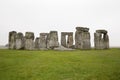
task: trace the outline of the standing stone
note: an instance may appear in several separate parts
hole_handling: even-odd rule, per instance
[[[73,32],[61,32],[61,45],[65,47],[70,48],[73,46]],[[65,39],[67,38],[67,40]],[[68,36],[69,37],[67,37],[67,36]]]
[[[58,38],[58,34],[57,31],[50,31],[50,32],[47,38],[47,48],[54,49],[54,48],[59,46]]]
[[[9,32],[9,49],[15,49],[16,47],[16,36],[17,32],[16,31],[13,31]]]
[[[20,31],[18,34],[17,32],[16,39],[16,49],[24,49],[24,37],[22,33]]]
[[[73,33],[69,33],[71,34],[68,34],[67,47],[69,48],[73,48]]]
[[[40,49],[46,49],[47,47],[47,41],[48,33],[40,33],[40,46],[39,44]]]
[[[65,47],[66,47],[66,34],[63,32],[61,32],[61,45]]]
[[[38,36],[35,40],[35,49],[39,49],[40,42],[40,38]]]
[[[75,48],[82,49],[90,49],[91,48],[90,37],[89,28],[83,27],[76,27],[75,40]]]
[[[96,32],[94,34],[94,43],[95,49],[108,49],[109,47],[109,37],[106,30],[96,30]]]
[[[34,48],[34,33],[32,32],[26,32],[25,35],[25,49],[28,50],[33,50]]]

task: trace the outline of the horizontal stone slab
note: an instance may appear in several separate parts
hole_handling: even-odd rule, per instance
[[[61,32],[62,35],[73,35],[73,32]]]
[[[96,30],[97,33],[107,33],[107,30]]]
[[[79,31],[88,32],[89,30],[89,28],[85,27],[76,27],[76,30]]]
[[[31,39],[34,40],[34,33],[32,32],[26,32],[25,35],[26,40],[27,39]]]

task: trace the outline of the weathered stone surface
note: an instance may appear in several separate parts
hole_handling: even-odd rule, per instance
[[[34,48],[34,33],[32,32],[26,32],[25,35],[25,49],[28,50],[33,50]]]
[[[61,45],[68,48],[71,48],[73,46],[73,32],[61,32]],[[68,39],[66,40],[66,38]],[[67,37],[68,36],[68,37]],[[67,41],[67,42],[66,42]]]
[[[96,30],[97,33],[100,33],[107,34],[107,31],[105,30]]]
[[[16,39],[16,49],[24,49],[24,37],[22,33],[20,31],[18,34],[17,32]]]
[[[85,27],[76,27],[75,38],[75,45],[73,45],[73,32],[61,32],[61,46],[59,46],[58,38],[58,34],[57,31],[50,31],[50,33],[40,33],[40,37],[37,37],[34,43],[34,33],[32,32],[26,32],[24,37],[23,34],[19,32],[18,34],[16,31],[13,31],[9,32],[9,41],[8,45],[9,49],[22,49],[31,50],[35,49],[39,50],[37,49],[44,50],[52,49],[61,50],[72,50],[69,48],[85,49],[89,49],[91,48],[90,37],[89,28]],[[94,34],[94,43],[95,49],[108,49],[109,47],[109,37],[107,33],[109,33],[105,30],[96,30],[96,32]]]
[[[44,49],[47,48],[47,41],[48,33],[40,33],[40,47],[39,45],[40,49]]]
[[[62,32],[61,35],[61,45],[65,47],[66,47],[66,34],[65,36]]]
[[[90,37],[90,33],[88,32],[89,30],[89,28],[80,27],[76,27],[75,40],[75,48],[82,49],[90,49],[91,48]]]
[[[68,48],[65,47],[61,45],[58,47],[53,49],[55,50],[66,51],[66,50],[68,51],[71,50],[69,51],[74,50],[76,49]]]
[[[77,32],[78,31],[87,32],[89,31],[89,28],[83,27],[76,27]]]
[[[36,37],[35,42],[35,49],[39,49],[40,45],[40,38],[38,37]]]
[[[16,36],[17,32],[16,31],[12,31],[10,32],[9,33],[9,49],[16,49]]]
[[[50,31],[50,32],[47,38],[47,48],[54,49],[54,48],[59,46],[58,38],[58,34],[57,31]]]
[[[96,32],[94,34],[94,43],[95,49],[108,49],[109,47],[109,37],[106,30],[96,30]]]
[[[25,35],[26,40],[27,39],[31,39],[34,40],[34,33],[32,32],[26,32]]]

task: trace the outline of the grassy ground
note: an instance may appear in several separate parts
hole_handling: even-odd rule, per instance
[[[34,51],[16,50],[0,50],[0,80],[120,80],[120,49],[119,49],[115,48],[117,49],[103,50],[90,50],[84,51],[86,50],[65,51],[51,51],[53,50],[47,51]]]

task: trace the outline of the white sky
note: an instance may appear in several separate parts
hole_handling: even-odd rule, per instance
[[[36,37],[38,37],[40,32],[48,32],[51,30],[56,30],[59,32],[59,36],[60,36],[60,32],[64,31],[68,32],[70,31],[74,32],[76,31],[75,27],[79,26],[86,27],[90,28],[91,37],[92,47],[93,45],[93,39],[95,30],[100,29],[104,29],[108,30],[108,32],[110,39],[110,46],[120,46],[120,0],[0,0],[0,45],[4,45],[8,43],[8,32],[14,30],[18,32],[22,32],[25,33],[26,31],[30,31],[34,32]]]

